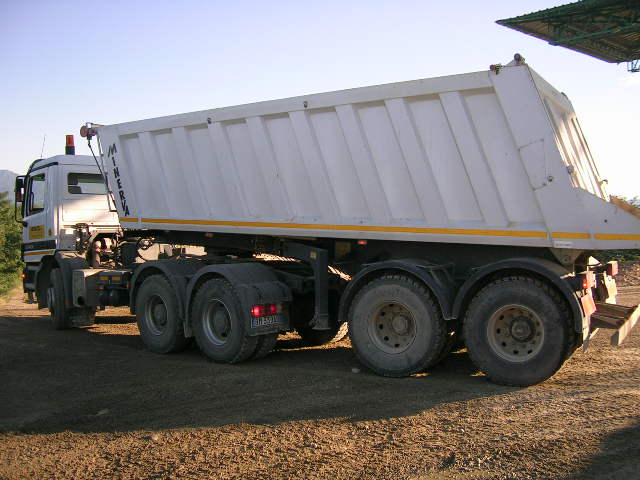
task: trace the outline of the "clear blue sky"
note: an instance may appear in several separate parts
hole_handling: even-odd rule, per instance
[[[359,0],[323,1],[284,0],[128,1],[0,0],[0,168],[23,173],[30,162],[39,156],[45,134],[44,157],[64,153],[64,134],[76,133],[77,153],[89,152],[77,134],[80,126],[87,121],[105,124],[324,91],[482,70],[492,63],[507,63],[516,51],[524,55],[531,66],[572,100],[591,148],[612,192],[629,196],[639,195],[640,162],[637,138],[640,132],[640,73],[628,74],[624,65],[609,64],[541,41],[495,24],[495,20],[568,3],[568,0],[494,1]]]

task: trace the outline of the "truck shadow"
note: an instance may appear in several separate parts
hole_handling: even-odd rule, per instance
[[[98,316],[95,320],[95,324],[99,325],[106,324],[106,325],[113,324],[125,324],[136,323],[136,317],[132,315],[106,315],[102,316]]]
[[[589,459],[585,466],[567,476],[566,479],[611,479],[638,478],[638,462],[628,462],[633,458],[640,459],[640,421],[636,420],[632,425],[618,430],[604,438],[599,447],[599,453]]]
[[[516,389],[491,384],[478,374],[465,352],[452,353],[444,362],[425,373],[402,379],[383,378],[368,371],[357,361],[347,340],[323,347],[302,347],[300,341],[292,338],[279,341],[277,349],[264,359],[233,365],[216,364],[207,360],[194,344],[181,354],[159,355],[145,350],[135,324],[127,325],[132,317],[102,317],[96,326],[59,332],[51,330],[47,317],[1,318],[0,329],[11,333],[0,336],[1,358],[0,373],[4,387],[0,393],[0,430],[28,433],[52,433],[70,430],[80,432],[115,432],[229,425],[242,423],[269,424],[298,420],[343,419],[348,422],[411,416],[445,403],[503,394]]]

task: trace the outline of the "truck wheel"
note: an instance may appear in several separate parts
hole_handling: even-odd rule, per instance
[[[71,315],[71,310],[65,306],[65,300],[62,273],[59,268],[54,268],[50,274],[50,283],[47,292],[47,302],[53,327],[57,330],[70,329],[73,325]]]
[[[235,291],[230,283],[222,279],[213,279],[204,283],[199,289],[194,299],[192,323],[196,340],[202,352],[214,361],[226,363],[237,363],[247,359],[257,350],[258,336],[247,336],[247,325],[241,314],[241,303]]]
[[[189,341],[184,335],[184,326],[179,314],[178,301],[175,291],[163,275],[154,275],[145,279],[137,294],[136,303],[136,319],[142,340],[148,349],[157,353],[169,353],[183,350],[188,345]]]
[[[277,342],[278,333],[268,334],[259,336],[257,341],[256,348],[254,352],[250,358],[255,360],[262,358],[269,354],[274,348]]]
[[[445,323],[439,310],[426,288],[415,280],[403,275],[387,275],[371,281],[358,292],[351,305],[349,313],[349,334],[355,354],[363,364],[378,374],[393,377],[402,377],[424,370],[436,360],[441,352],[445,338]]]
[[[529,386],[543,381],[552,376],[563,364],[573,343],[569,322],[570,316],[566,304],[557,292],[541,281],[526,277],[506,277],[492,282],[479,291],[473,299],[467,311],[464,322],[464,336],[469,355],[474,363],[492,381],[499,384],[515,386]]]

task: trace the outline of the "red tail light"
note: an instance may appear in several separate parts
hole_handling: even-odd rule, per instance
[[[581,275],[582,281],[582,289],[585,290],[593,288],[596,286],[596,279],[595,274],[591,271],[589,271]]]
[[[267,316],[276,315],[282,311],[282,304],[262,304],[260,305],[254,305],[251,309],[251,315],[256,318]]]

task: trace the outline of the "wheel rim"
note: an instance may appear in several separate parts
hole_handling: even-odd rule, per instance
[[[166,332],[168,321],[168,312],[166,304],[159,295],[152,295],[147,301],[145,307],[145,323],[151,334],[158,336]]]
[[[208,341],[215,345],[223,345],[228,342],[232,331],[230,312],[224,303],[218,300],[211,300],[203,312],[202,324],[204,333]]]
[[[544,341],[544,326],[538,315],[528,307],[513,304],[505,306],[496,311],[490,318],[487,324],[487,335],[491,349],[500,357],[511,362],[524,362],[536,356],[542,348]]]
[[[396,354],[403,352],[409,348],[414,341],[416,336],[416,323],[413,316],[408,308],[403,304],[396,302],[386,302],[376,309],[373,315],[369,317],[368,328],[369,335],[378,348],[387,353]]]

